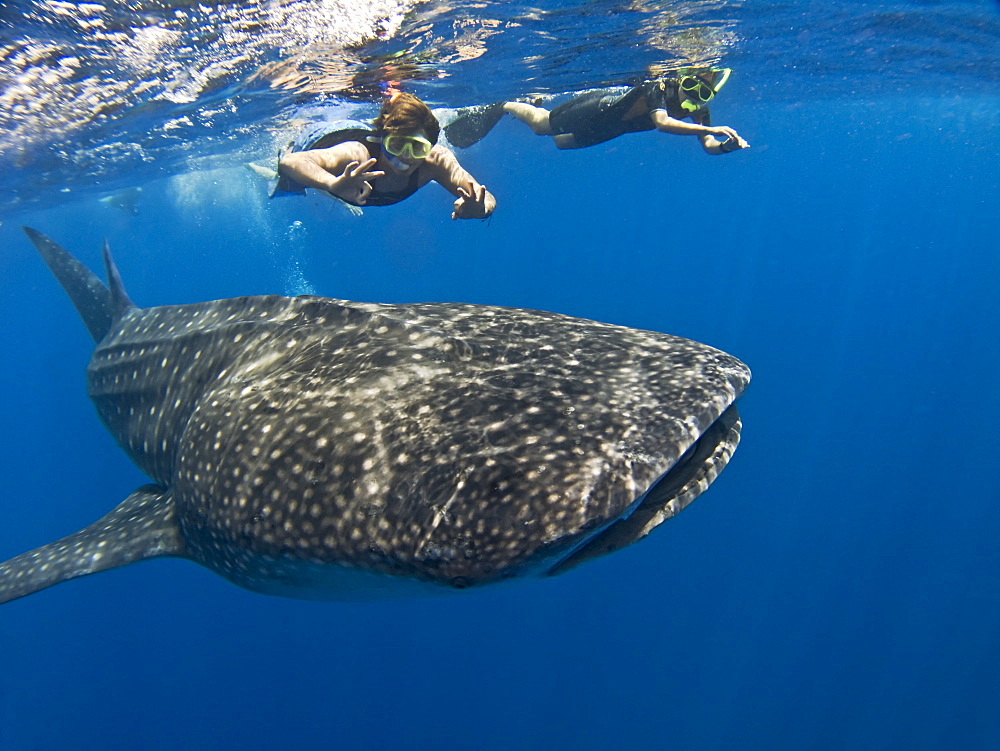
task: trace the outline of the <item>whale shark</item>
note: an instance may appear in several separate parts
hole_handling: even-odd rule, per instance
[[[307,599],[353,599],[405,591],[440,592],[481,586],[519,577],[547,577],[630,545],[690,504],[712,483],[734,454],[743,427],[735,403],[751,379],[748,367],[731,355],[692,340],[547,312],[460,303],[377,304],[308,296],[250,296],[192,304],[139,308],[128,298],[106,242],[103,253],[107,285],[60,245],[34,229],[23,229],[78,311],[96,346],[87,368],[87,391],[103,424],[149,480],[90,526],[0,564],[0,604],[70,579],[157,557],[189,559],[254,592]]]

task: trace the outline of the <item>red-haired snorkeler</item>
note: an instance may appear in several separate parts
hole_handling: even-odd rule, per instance
[[[315,128],[301,135],[298,143],[280,157],[277,190],[299,192],[308,187],[326,191],[354,206],[378,206],[394,204],[410,196],[430,181],[436,181],[454,196],[452,219],[481,219],[491,216],[496,204],[494,196],[462,167],[453,153],[437,143],[440,129],[437,119],[426,104],[411,94],[394,91],[384,103],[380,114],[369,128],[363,124],[318,124],[338,127],[316,136]]]

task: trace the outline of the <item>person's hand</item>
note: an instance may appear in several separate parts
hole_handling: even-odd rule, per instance
[[[486,218],[488,214],[486,204],[486,198],[487,194],[485,186],[481,185],[477,186],[470,185],[471,191],[461,187],[457,188],[461,196],[454,203],[451,219],[479,218]]]
[[[329,191],[350,203],[364,205],[368,196],[372,190],[371,181],[384,175],[384,171],[370,169],[376,164],[377,159],[371,158],[363,162],[353,161],[346,165],[344,173],[336,178],[334,188]]]
[[[719,141],[719,148],[721,152],[728,153],[733,151],[750,147],[750,144],[737,133],[733,128],[726,126],[712,128],[712,135]]]

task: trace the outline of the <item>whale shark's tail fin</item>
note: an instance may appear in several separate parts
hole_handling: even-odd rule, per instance
[[[110,291],[91,271],[64,249],[45,235],[29,227],[22,227],[24,231],[70,298],[95,342],[102,340],[107,334],[114,322],[133,306],[121,286],[121,282],[105,245],[105,261],[112,287]]]
[[[146,485],[138,489],[103,518],[83,529],[62,539],[25,553],[0,564],[0,604],[22,597],[70,579],[126,565],[144,559],[167,556],[185,556],[185,548],[176,519],[175,505],[169,491],[157,485]]]

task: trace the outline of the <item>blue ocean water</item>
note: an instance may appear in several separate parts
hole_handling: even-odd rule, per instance
[[[756,21],[751,4],[660,4],[657,12],[685,7],[741,21],[715,51],[737,71],[713,108],[713,122],[735,126],[753,148],[721,159],[704,155],[693,141],[646,132],[575,152],[561,152],[509,119],[459,158],[499,198],[491,221],[450,221],[450,196],[433,184],[402,204],[352,217],[321,197],[267,201],[259,181],[215,142],[210,162],[182,170],[178,144],[147,144],[173,166],[124,162],[79,179],[70,161],[40,159],[50,145],[29,139],[9,180],[20,197],[0,218],[0,337],[7,355],[0,375],[3,490],[0,558],[7,558],[88,525],[145,480],[101,426],[85,393],[83,374],[92,346],[72,307],[17,228],[24,223],[50,235],[97,269],[101,241],[108,238],[132,299],[142,306],[243,295],[304,292],[379,302],[449,300],[538,308],[687,336],[731,352],[751,365],[755,379],[740,404],[744,438],[731,463],[704,496],[641,543],[559,577],[434,598],[345,604],[302,602],[249,594],[189,562],[158,560],[77,580],[4,606],[0,618],[0,749],[351,748],[394,749],[990,749],[1000,747],[1000,483],[995,472],[1000,268],[1000,97],[995,56],[996,4],[912,4],[882,9],[880,26],[866,5],[843,4],[836,19],[809,3],[774,5]],[[450,78],[412,81],[406,87],[444,106],[483,99],[490,77],[443,62]],[[561,90],[621,79],[628,46],[609,53],[606,70],[555,70]],[[103,189],[127,186],[131,169],[142,195],[135,215],[99,202]],[[526,66],[534,78],[521,87],[509,71],[496,84],[506,95],[546,89],[546,71]],[[379,45],[429,39],[411,15]],[[620,32],[636,19],[611,15],[598,3],[599,33]],[[140,124],[119,116],[115,144],[141,140]],[[230,152],[256,156],[265,137],[233,137]],[[876,47],[878,71],[843,53]],[[197,107],[216,106],[236,89],[199,94]],[[514,57],[517,48],[512,14],[500,51]],[[532,22],[558,38],[563,23],[545,16]],[[764,32],[794,21],[795,35]]]

